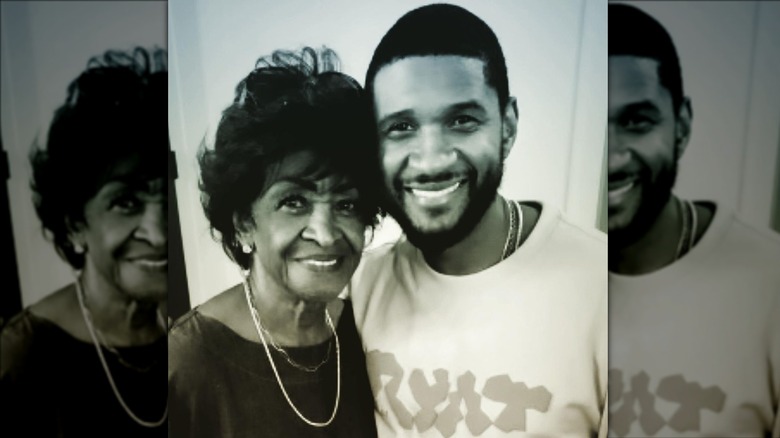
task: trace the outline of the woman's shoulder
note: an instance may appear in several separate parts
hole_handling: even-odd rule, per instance
[[[3,345],[7,345],[11,342],[29,342],[35,338],[51,332],[69,332],[68,327],[73,326],[77,322],[81,322],[81,315],[77,306],[74,309],[75,296],[74,285],[70,284],[57,290],[24,309],[9,319],[7,323],[2,327]]]
[[[210,355],[213,346],[224,344],[226,339],[236,335],[231,328],[231,318],[230,314],[231,302],[235,301],[235,286],[215,296],[209,300],[195,307],[177,319],[173,324],[168,335],[169,368],[173,368],[177,363],[201,360],[206,356]]]
[[[76,296],[75,284],[71,283],[51,293],[28,307],[27,310],[36,317],[47,320],[61,327],[71,325],[74,318],[81,322],[82,317]]]
[[[9,319],[0,332],[0,350],[2,353],[0,356],[4,364],[9,357],[16,357],[25,350],[29,350],[38,331],[38,326],[42,323],[30,313],[29,308],[26,308]]]
[[[12,317],[2,328],[0,332],[0,374],[5,375],[30,368],[30,361],[53,354],[57,351],[65,349],[75,341],[71,336],[60,327],[51,321],[35,314],[28,307]]]

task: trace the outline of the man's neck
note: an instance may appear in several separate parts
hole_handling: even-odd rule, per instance
[[[473,230],[461,241],[441,252],[431,253],[433,252],[424,253],[425,260],[435,271],[448,275],[467,275],[482,271],[496,264],[501,261],[503,250],[506,240],[509,221],[502,197],[497,195]]]
[[[628,275],[642,275],[656,271],[673,263],[677,260],[677,250],[680,242],[682,230],[682,212],[680,208],[680,203],[675,196],[671,196],[654,222],[640,238],[630,244],[622,245],[617,241],[610,245],[609,266],[609,271],[617,274]],[[695,205],[698,222],[695,232],[694,245],[699,241],[711,223],[714,216],[714,211],[703,206]]]

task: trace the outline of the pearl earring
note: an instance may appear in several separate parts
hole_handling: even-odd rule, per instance
[[[73,250],[76,254],[80,255],[84,254],[85,250],[85,247],[82,245],[78,243],[73,243]]]
[[[243,245],[242,243],[242,249],[243,253],[248,254],[252,253],[253,249],[249,244],[244,243]]]

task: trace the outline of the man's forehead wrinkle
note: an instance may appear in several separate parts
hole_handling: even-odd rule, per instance
[[[609,68],[608,77],[610,84],[617,80],[628,83],[656,83],[660,84],[659,67],[659,63],[656,59],[631,56],[609,56]]]
[[[375,105],[381,116],[388,114],[394,114],[405,110],[420,109],[420,103],[433,105],[437,107],[455,105],[471,100],[484,98],[486,84],[481,60],[456,56],[433,56],[431,57],[408,57],[387,65],[380,70],[374,80],[375,86]],[[430,88],[430,78],[434,78],[438,86]],[[451,74],[452,69],[459,70],[462,74]],[[480,76],[478,81],[473,80],[476,73]],[[393,99],[381,98],[383,94]],[[400,88],[404,93],[395,92]]]
[[[646,102],[659,106],[667,98],[671,98],[668,91],[661,85],[658,73],[658,61],[651,58],[619,55],[621,56],[609,56],[609,101],[610,113],[621,110],[630,105]]]

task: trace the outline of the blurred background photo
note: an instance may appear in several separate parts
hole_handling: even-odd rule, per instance
[[[690,140],[680,161],[675,193],[686,199],[712,200],[735,209],[737,214],[752,225],[761,228],[770,227],[780,233],[780,87],[777,82],[780,72],[780,29],[776,24],[780,18],[780,3],[760,1],[690,1],[686,2],[642,1],[638,2],[614,2],[633,5],[653,16],[667,29],[676,47],[681,64],[684,93],[691,98],[693,117]]]
[[[150,1],[139,2],[89,1],[78,2],[36,1],[4,1],[0,6],[2,14],[1,38],[2,61],[0,65],[2,113],[2,145],[7,157],[10,171],[7,186],[17,272],[8,272],[8,276],[18,276],[20,290],[3,290],[3,299],[13,303],[15,294],[19,296],[18,306],[28,306],[73,280],[72,268],[56,253],[51,242],[45,238],[33,204],[33,195],[30,185],[32,174],[29,155],[34,144],[45,146],[48,132],[55,110],[66,101],[68,84],[85,70],[89,59],[110,50],[131,50],[137,46],[147,48],[166,47],[166,3]],[[21,309],[10,303],[2,309],[6,318]]]
[[[4,181],[0,210],[3,238],[4,286],[0,290],[1,304],[0,339],[0,433],[4,436],[167,436],[167,305],[169,288],[169,265],[176,266],[178,222],[168,200],[176,197],[170,183],[167,103],[166,2],[21,2],[0,3],[0,91]]]

